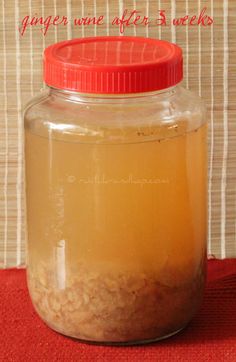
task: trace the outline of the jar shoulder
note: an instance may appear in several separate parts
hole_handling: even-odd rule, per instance
[[[50,128],[59,133],[70,133],[87,135],[104,138],[112,131],[124,134],[124,129],[136,130],[142,128],[150,128],[171,127],[182,124],[185,131],[197,128],[205,121],[205,108],[201,99],[190,91],[178,86],[172,91],[155,94],[132,96],[117,97],[85,96],[80,97],[63,93],[52,92],[48,90],[37,96],[26,106],[24,114],[25,123],[25,127],[39,133],[47,131]]]

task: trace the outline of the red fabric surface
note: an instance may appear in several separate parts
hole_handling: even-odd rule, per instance
[[[73,361],[100,362],[146,361],[150,362],[155,361],[186,361],[192,362],[197,361],[236,362],[236,259],[220,260],[212,260],[208,262],[208,282],[204,301],[201,309],[189,326],[182,333],[163,341],[145,346],[125,347],[112,347],[89,345],[67,338],[52,331],[40,320],[33,308],[27,291],[25,275],[25,270],[0,270],[0,361]]]

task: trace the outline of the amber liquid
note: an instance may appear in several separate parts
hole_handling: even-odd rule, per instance
[[[88,144],[67,140],[65,134],[62,140],[55,137],[43,137],[26,130],[25,148],[26,156],[26,183],[28,238],[28,258],[29,270],[37,276],[37,266],[41,264],[49,266],[49,273],[55,273],[55,281],[50,284],[53,288],[65,289],[71,285],[70,277],[77,274],[81,265],[98,273],[151,273],[156,275],[159,282],[168,287],[180,286],[191,282],[199,272],[205,257],[206,241],[206,199],[207,195],[206,184],[207,161],[206,156],[206,125],[190,132],[178,133],[174,136],[165,130],[165,138],[160,134],[157,139],[145,142],[126,143]]]

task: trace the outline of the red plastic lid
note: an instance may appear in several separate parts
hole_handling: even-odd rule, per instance
[[[95,37],[76,39],[60,42],[52,45],[45,49],[44,56],[44,79],[45,83],[52,87],[85,93],[104,93],[108,94],[129,93],[146,92],[164,89],[175,85],[181,81],[183,76],[182,51],[178,46],[169,42],[155,39],[140,37],[130,37],[122,36],[110,37]]]

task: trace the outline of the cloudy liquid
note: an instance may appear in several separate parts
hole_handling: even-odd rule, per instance
[[[206,125],[193,131],[169,137],[165,130],[165,139],[160,136],[157,140],[135,143],[88,144],[67,140],[65,134],[62,140],[52,137],[44,137],[26,130],[25,146],[26,160],[26,184],[29,264],[42,260],[48,262],[55,259],[55,255],[60,255],[59,262],[62,268],[84,262],[102,268],[132,268],[142,270],[149,269],[159,271],[165,266],[183,269],[186,264],[187,273],[191,274],[201,261],[205,251],[206,235],[206,163]]]

